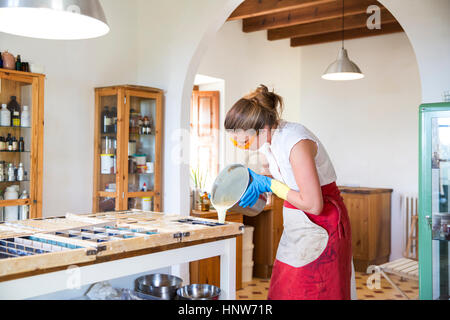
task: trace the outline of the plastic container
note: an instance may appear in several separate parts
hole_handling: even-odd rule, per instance
[[[253,263],[253,258],[254,246],[253,244],[249,247],[243,247],[242,263],[245,264],[249,264]]]
[[[6,104],[2,104],[2,108],[0,112],[0,116],[1,120],[0,125],[4,127],[8,127],[11,126],[11,112],[7,109],[7,105]]]
[[[10,207],[5,207],[4,220],[8,222],[9,221],[17,221],[19,217],[19,207],[17,206],[12,206]],[[19,198],[18,187],[19,186],[11,186],[7,188],[6,189],[4,196],[5,200],[16,200]]]
[[[23,110],[21,116],[21,126],[24,127],[31,127],[31,119],[30,115],[29,108],[28,106],[23,106]]]
[[[253,279],[253,270],[254,262],[250,262],[252,263],[242,265],[242,282],[245,283],[251,282]]]
[[[245,226],[245,227],[242,240],[243,242],[243,248],[248,248],[252,246],[253,244],[254,227],[249,226]]]

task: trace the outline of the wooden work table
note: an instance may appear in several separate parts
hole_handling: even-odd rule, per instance
[[[218,225],[216,221],[200,218],[194,218],[135,211],[130,212],[89,215],[73,215],[69,214],[65,217],[39,220],[30,220],[9,224],[0,224],[0,246],[13,248],[18,251],[25,241],[30,241],[24,245],[33,248],[41,244],[47,252],[41,252],[28,256],[12,257],[6,258],[4,252],[0,264],[0,299],[28,299],[69,289],[67,285],[73,276],[73,272],[68,272],[68,268],[78,267],[81,275],[77,281],[77,286],[82,286],[98,282],[125,277],[162,268],[216,256],[220,256],[220,286],[222,290],[222,299],[234,299],[236,288],[235,276],[236,266],[236,238],[242,234],[243,224],[229,223]],[[102,229],[112,235],[119,232],[126,238],[118,239],[114,235],[99,244],[88,238],[88,230],[92,231],[91,237],[107,237],[107,233],[101,235]],[[68,234],[81,232],[86,236],[82,239],[69,238]],[[56,247],[65,245],[68,247],[56,249]]]

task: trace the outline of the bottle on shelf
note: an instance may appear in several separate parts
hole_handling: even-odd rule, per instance
[[[117,133],[117,108],[113,106],[111,114],[112,118],[111,129],[111,133]]]
[[[205,193],[201,196],[201,210],[202,212],[206,212],[210,211],[210,208],[211,202],[209,198],[209,196],[207,192],[203,192]]]
[[[7,146],[7,151],[8,151],[12,152],[13,150],[13,141],[14,140],[10,139]]]
[[[25,147],[24,138],[22,137],[20,137],[19,144],[19,150],[20,152],[24,152],[25,151]],[[1,147],[1,136],[0,138],[0,149]]]
[[[12,182],[16,181],[15,170],[15,168],[13,164],[11,163],[8,164],[8,169],[7,173],[8,177],[8,182]]]
[[[4,222],[5,221],[4,218],[4,207],[1,207],[0,210],[0,222]],[[3,196],[4,195],[0,194],[0,201],[4,200]]]
[[[2,104],[2,108],[0,112],[0,118],[1,118],[0,122],[1,126],[6,127],[12,126],[11,125],[11,113],[6,104]]]
[[[8,133],[8,135],[5,142],[5,147],[6,145],[5,151],[12,151],[12,139],[11,134]]]
[[[106,105],[102,113],[102,133],[107,134],[105,133],[110,133],[111,119],[111,118],[108,105],[107,107]]]
[[[21,117],[21,126],[24,127],[31,127],[31,119],[30,115],[29,108],[28,106],[23,106],[23,109]]]
[[[6,163],[4,161],[0,161],[0,182],[2,182],[6,181]]]
[[[21,181],[20,182],[25,180],[25,172],[24,168],[23,163],[20,163],[17,171],[17,181]]]
[[[7,146],[5,140],[6,139],[2,136],[0,136],[0,151],[5,151],[7,150]]]
[[[16,138],[17,137],[13,137],[12,142],[12,151],[16,151],[15,152],[19,150],[18,142]]]
[[[16,96],[11,96],[11,100],[8,104],[8,109],[10,110],[11,114],[11,122],[10,126],[19,127],[20,127],[20,106],[17,100]]]
[[[17,221],[18,219],[18,206],[12,206],[10,207],[6,207],[5,210],[5,218],[4,216],[5,221]],[[11,186],[7,188],[4,195],[4,199],[7,200],[18,200],[19,196],[18,189],[19,191],[19,186]]]
[[[29,218],[29,206],[27,205],[22,205],[20,206],[19,207],[19,212],[18,216],[19,220],[28,220]],[[28,193],[25,189],[21,194],[20,199],[23,200],[27,199],[29,198]]]
[[[153,132],[154,127],[153,124],[153,118],[151,114],[149,117],[149,126],[148,124],[149,130],[148,128],[149,132],[148,134],[152,134]]]
[[[22,71],[22,64],[21,57],[22,56],[18,55],[16,61],[16,70],[18,71]]]

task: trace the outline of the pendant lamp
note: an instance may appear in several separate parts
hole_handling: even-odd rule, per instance
[[[110,30],[102,7],[99,0],[0,0],[0,32],[33,38],[59,40],[74,40],[87,39],[99,37],[107,34]]]
[[[342,19],[343,26],[342,27],[342,47],[339,52],[338,59],[329,66],[322,77],[324,80],[343,81],[363,79],[365,76],[357,65],[349,59],[348,53],[344,46],[345,30],[345,1],[343,0]]]

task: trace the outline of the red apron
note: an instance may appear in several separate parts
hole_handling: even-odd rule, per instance
[[[326,248],[318,259],[300,268],[295,268],[276,259],[273,268],[268,299],[273,300],[351,300],[352,257],[351,230],[348,213],[336,183],[322,187],[324,203],[324,209],[320,215],[306,214],[310,221],[326,230],[329,238]],[[292,209],[297,209],[289,203],[285,202],[284,207]]]

